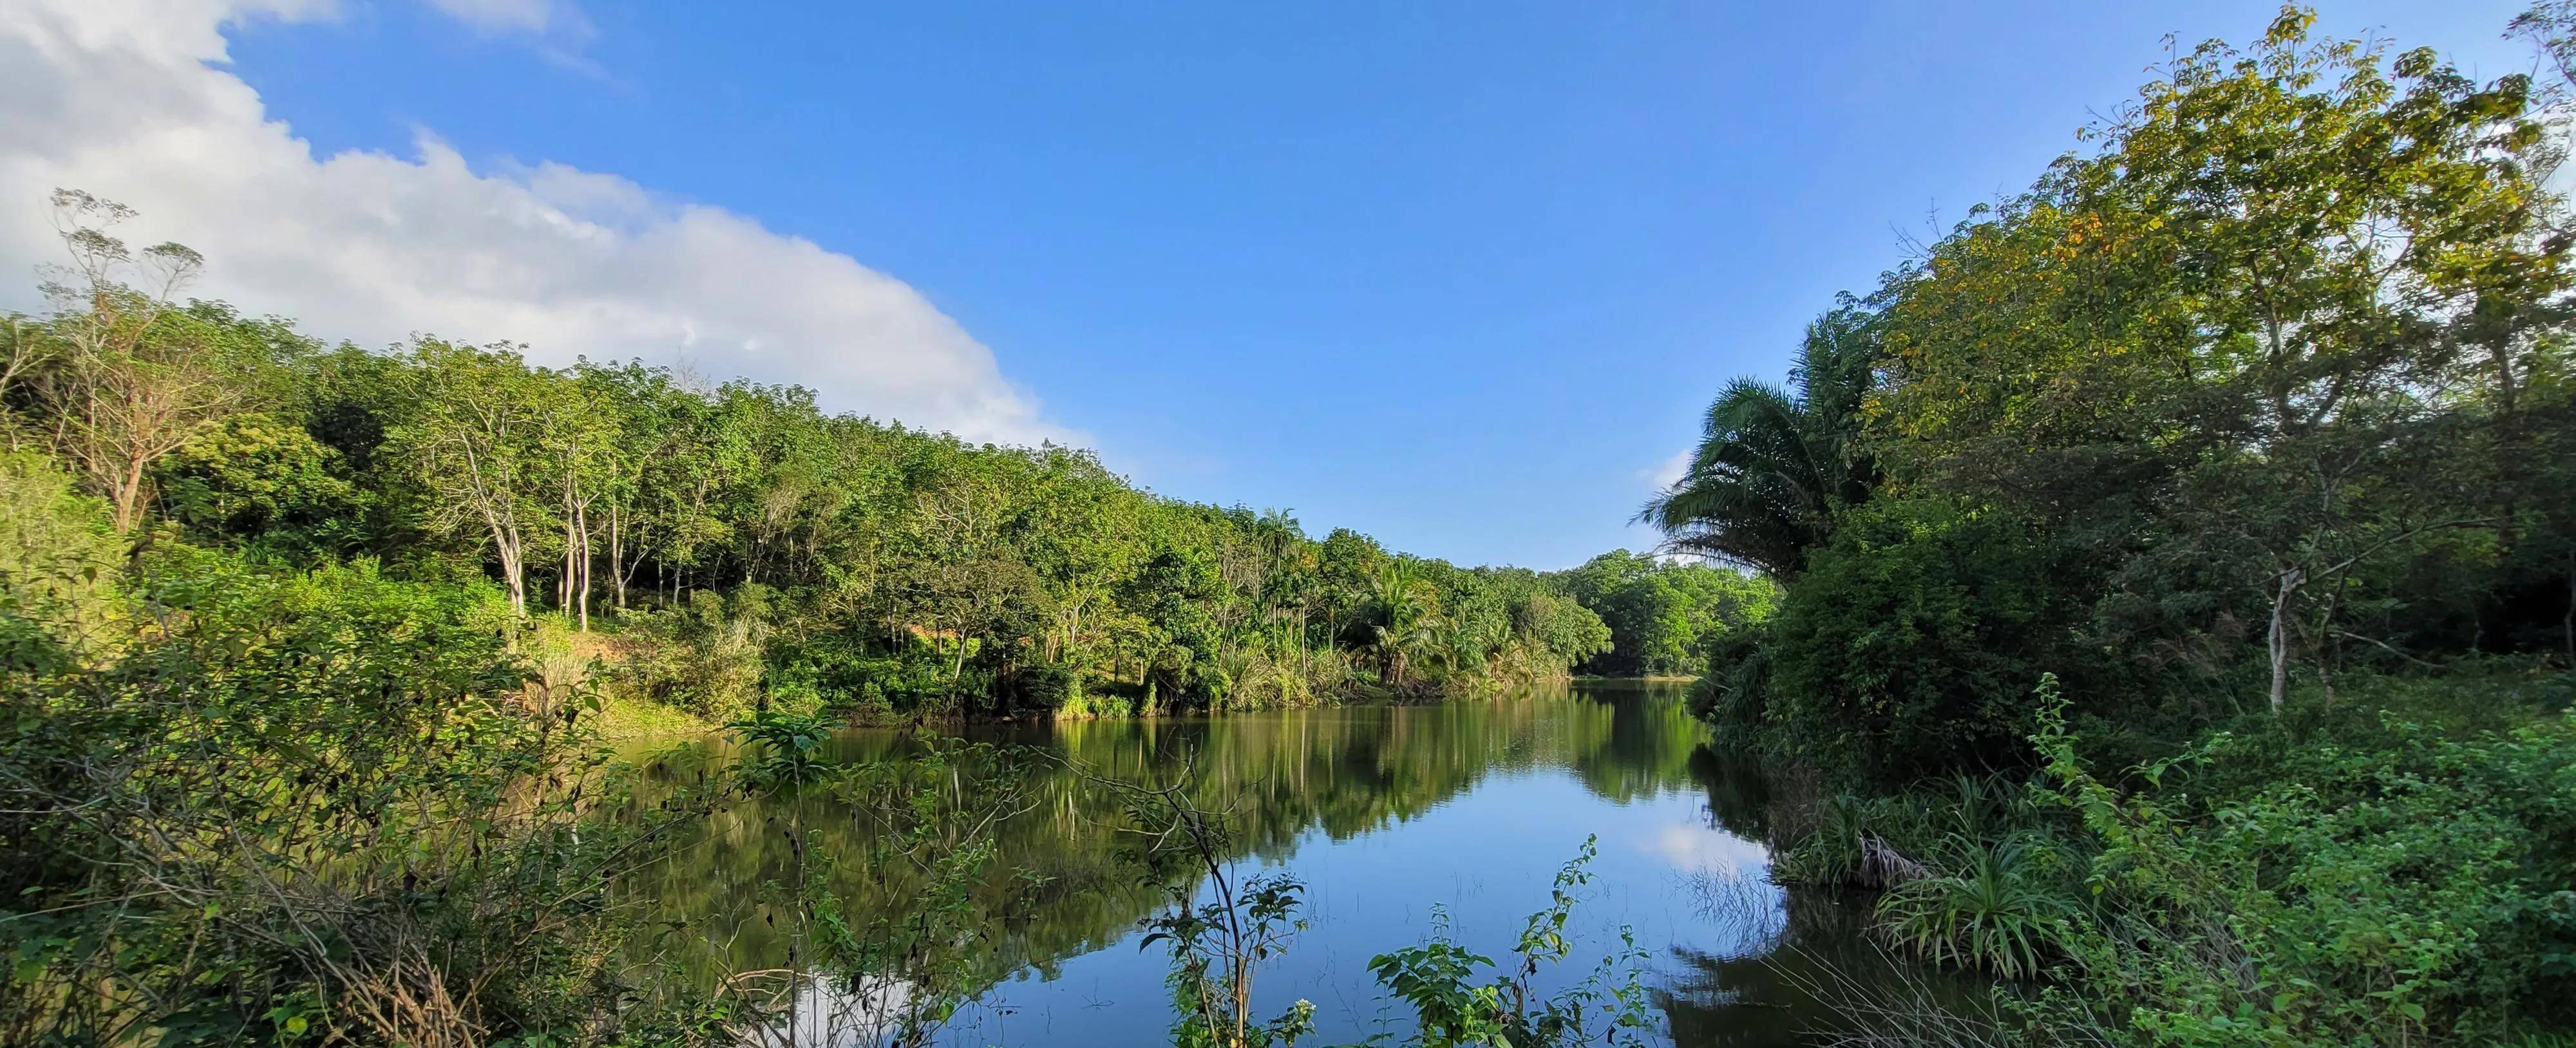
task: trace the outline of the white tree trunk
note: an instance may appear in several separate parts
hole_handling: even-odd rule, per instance
[[[2269,697],[2270,708],[2277,715],[2283,708],[2292,647],[2288,619],[2290,603],[2305,578],[2299,568],[2287,568],[2276,579],[2274,598],[2267,638],[2267,644],[2271,670]]]

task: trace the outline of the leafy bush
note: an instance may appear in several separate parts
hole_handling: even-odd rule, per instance
[[[2269,719],[2206,737],[2180,756],[2132,768],[2117,787],[2090,771],[2051,677],[2037,695],[2035,744],[2045,768],[2025,786],[2009,776],[1966,777],[1892,796],[1824,798],[1793,828],[1773,869],[1783,882],[1889,886],[1875,908],[1879,930],[1898,946],[1937,962],[2013,978],[2058,977],[2021,1011],[2043,1031],[2078,1042],[2116,1030],[2119,1040],[2162,1045],[2480,1044],[2576,1020],[2576,709],[2533,714],[2524,695],[2473,674],[2446,682],[2354,682],[2355,693],[2398,697],[2436,709],[2525,708],[2512,728],[2434,730],[2390,712],[2347,711],[2293,725]]]
[[[685,605],[670,610],[632,613],[627,620],[628,655],[615,666],[614,685],[628,696],[679,708],[709,719],[726,720],[742,715],[758,704],[765,666],[762,646],[769,633],[766,596],[752,586],[730,598],[712,591],[696,591]]]
[[[940,707],[950,689],[950,662],[928,641],[906,633],[891,653],[863,642],[852,631],[835,631],[789,641],[772,641],[767,650],[768,665],[764,685],[771,702],[832,713],[849,721],[871,721]]]
[[[1850,515],[1830,545],[1812,555],[1808,572],[1792,587],[1768,627],[1770,676],[1763,699],[1763,720],[1789,748],[1826,768],[1851,771],[1891,786],[1958,767],[2001,767],[2028,762],[2032,707],[2021,697],[2043,668],[2084,664],[2070,631],[2084,609],[2062,576],[2061,554],[2046,545],[2027,524],[1996,510],[1935,501],[1883,500]]]
[[[2149,1043],[2208,1045],[2320,1045],[2483,1042],[2530,1021],[2563,1026],[2576,1018],[2576,845],[2576,711],[2512,730],[2453,740],[2392,720],[2379,747],[2318,746],[2274,779],[2237,796],[2212,800],[2197,818],[2152,794],[2125,794],[2095,777],[2079,759],[2052,681],[2044,685],[2038,748],[2049,764],[2046,797],[2081,817],[2085,884],[2100,900],[2100,917],[2067,923],[2054,945],[2074,959],[2088,1003],[2110,1007]],[[2222,732],[2191,756],[2191,763],[2229,761],[2243,741]],[[2185,766],[2172,761],[2138,770],[2151,787]]]
[[[764,708],[726,725],[728,731],[750,749],[737,766],[738,775],[756,788],[775,788],[799,785],[816,780],[834,768],[823,750],[838,722],[820,715]]]
[[[355,551],[364,545],[371,499],[348,479],[339,453],[317,441],[303,428],[257,413],[237,416],[195,435],[155,467],[157,486],[168,513],[201,539],[299,559]]]
[[[586,772],[585,697],[525,689],[530,670],[504,648],[508,614],[496,591],[401,583],[362,567],[274,575],[220,554],[169,549],[125,583],[109,621],[127,623],[140,643],[106,643],[63,620],[29,619],[26,604],[0,609],[8,635],[52,650],[0,666],[6,703],[0,770],[0,944],[17,962],[10,992],[0,996],[0,1042],[122,1044],[151,1029],[162,1043],[288,1041],[444,1043],[593,1024],[615,1015],[618,991],[607,883],[649,829],[606,826],[586,816],[607,786]]]
[[[0,453],[0,596],[16,614],[8,620],[27,631],[26,648],[11,657],[25,659],[88,633],[112,611],[107,598],[114,586],[125,544],[110,528],[105,502],[76,493],[73,479],[44,457],[30,452]]]

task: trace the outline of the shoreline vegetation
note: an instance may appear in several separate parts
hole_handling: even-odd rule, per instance
[[[1747,378],[1721,391],[1686,475],[1643,513],[1671,543],[1551,573],[1406,556],[1345,528],[1314,538],[1289,513],[1180,503],[1134,487],[1079,449],[994,447],[819,409],[812,393],[609,362],[534,367],[516,345],[327,346],[282,320],[183,295],[202,260],[183,245],[128,243],[136,212],[70,188],[53,197],[66,252],[43,316],[0,318],[0,949],[0,1043],[87,1046],[234,1044],[521,1048],[778,1043],[813,994],[868,1002],[872,1043],[925,1044],[977,985],[1009,926],[976,906],[974,886],[1013,877],[992,828],[1036,802],[1013,782],[1037,755],[923,734],[905,760],[839,760],[827,740],[851,722],[1220,713],[1364,700],[1470,699],[1569,674],[1700,675],[1694,706],[1719,741],[1693,760],[1761,760],[1780,784],[1760,811],[1772,879],[1868,900],[1879,945],[1992,982],[1978,1008],[1904,999],[1844,1001],[1861,1044],[2278,1047],[2570,1044],[2576,1009],[2576,218],[2555,188],[2576,126],[2576,3],[2544,3],[2514,23],[2552,75],[2473,80],[2428,51],[2322,36],[2292,8],[2258,41],[2177,49],[2142,90],[2020,195],[1985,206],[1812,324],[1785,387]],[[1168,950],[1174,1045],[1259,1048],[1311,1033],[1313,1004],[1253,1015],[1253,982],[1303,926],[1303,887],[1241,861],[1246,796],[1215,796],[1188,757],[1180,769],[1077,769],[1126,840],[1094,873],[1168,897],[1145,941]],[[1586,843],[1514,943],[1426,942],[1368,962],[1415,1045],[1643,1043],[1655,1027],[1635,942],[1553,997],[1533,977],[1575,954],[1564,932],[1595,846]],[[782,850],[758,903],[794,949],[785,967],[699,980],[652,956],[688,947],[694,930],[649,919],[629,892],[680,840],[781,794],[815,801],[753,831]],[[665,778],[621,762],[602,734],[669,727],[730,733],[738,760]],[[912,905],[887,912],[841,894],[851,882]]]
[[[716,735],[727,731],[725,725],[670,706],[613,695],[605,696],[592,722],[602,741],[623,742]],[[1610,686],[1687,685],[1702,681],[1698,675],[1623,675],[1571,674],[1529,682],[1542,683],[1548,680]],[[1152,714],[1139,713],[1117,714],[1096,712],[1077,715],[1058,710],[1033,715],[1033,720],[1077,720],[1127,717],[1220,716],[1227,710],[1166,710]],[[1337,698],[1334,705],[1373,704],[1414,704],[1449,700],[1447,696],[1427,698],[1382,691],[1374,693],[1356,692]],[[938,721],[899,717],[879,721],[853,720],[844,725],[853,728],[887,728],[968,723],[956,717]]]
[[[1715,399],[1689,472],[1645,512],[1679,547],[1758,570],[1781,585],[1771,614],[1713,645],[1697,704],[1724,745],[1778,767],[1773,879],[1872,899],[1872,936],[1892,951],[2002,981],[1985,1006],[1958,1011],[1903,997],[1847,1001],[1871,1044],[2233,1046],[2576,1044],[2576,383],[2576,215],[2558,189],[2576,125],[2576,4],[2544,3],[2510,27],[2542,50],[2544,75],[2473,80],[2428,51],[2316,34],[2311,11],[2287,8],[2259,41],[2175,49],[2135,100],[2094,126],[2025,193],[1984,206],[1811,324],[1785,386],[1740,379]]]

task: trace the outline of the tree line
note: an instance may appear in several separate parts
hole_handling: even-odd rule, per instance
[[[1610,629],[1611,646],[1575,666],[1580,673],[1613,677],[1695,676],[1704,665],[1711,647],[1758,625],[1770,615],[1778,589],[1770,580],[1729,568],[1709,565],[1695,558],[1663,557],[1621,549],[1597,557],[1576,568],[1546,575],[1552,585],[1601,617]]]
[[[291,569],[366,559],[399,577],[493,586],[515,620],[614,637],[577,648],[608,653],[624,692],[720,718],[778,698],[849,712],[1009,714],[1296,705],[1366,692],[1431,693],[1558,675],[1609,646],[1610,630],[1566,590],[1522,569],[1468,568],[1392,552],[1348,529],[1313,539],[1289,514],[1181,503],[1137,489],[1080,449],[990,446],[818,408],[811,390],[702,379],[632,362],[536,366],[517,345],[468,346],[424,336],[385,352],[324,343],[281,321],[179,296],[202,260],[177,244],[135,250],[113,234],[134,212],[75,190],[53,199],[71,262],[49,276],[54,313],[8,320],[0,384],[11,448],[103,500],[110,527],[136,545],[184,542]]]

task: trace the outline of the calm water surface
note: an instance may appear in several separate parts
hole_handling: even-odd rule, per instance
[[[1680,1045],[1800,1045],[1832,1019],[1805,990],[1843,975],[1868,984],[1890,976],[1860,937],[1860,905],[1768,884],[1766,832],[1779,806],[1750,766],[1714,751],[1674,687],[1581,683],[1533,689],[1504,698],[1411,707],[1349,707],[1233,716],[968,728],[971,738],[1020,745],[1107,775],[1172,775],[1187,763],[1203,803],[1236,803],[1241,869],[1287,872],[1305,884],[1308,927],[1256,983],[1262,1016],[1303,998],[1317,1005],[1318,1044],[1347,1043],[1405,1026],[1401,1007],[1386,1007],[1365,966],[1371,956],[1421,941],[1442,912],[1459,941],[1486,955],[1505,956],[1528,914],[1546,905],[1552,875],[1592,836],[1599,850],[1574,920],[1582,947],[1552,974],[1558,986],[1581,978],[1628,927],[1645,950],[1661,1036]],[[978,952],[980,994],[939,1037],[950,1045],[1132,1045],[1153,1043],[1170,1024],[1163,949],[1139,950],[1137,922],[1167,902],[1165,889],[1142,878],[1114,832],[1114,801],[1060,769],[1041,776],[1031,807],[1001,827],[999,860],[976,902],[996,941]],[[787,825],[819,833],[826,849],[865,828],[825,797],[799,796],[735,805],[653,876],[647,891],[667,923],[706,947],[693,966],[744,971],[788,966],[777,885],[794,876]],[[841,758],[900,760],[922,744],[917,736],[861,730],[835,740]],[[653,758],[655,773],[681,780],[730,759],[723,743],[695,743]],[[904,907],[896,898],[850,899],[853,906]]]

